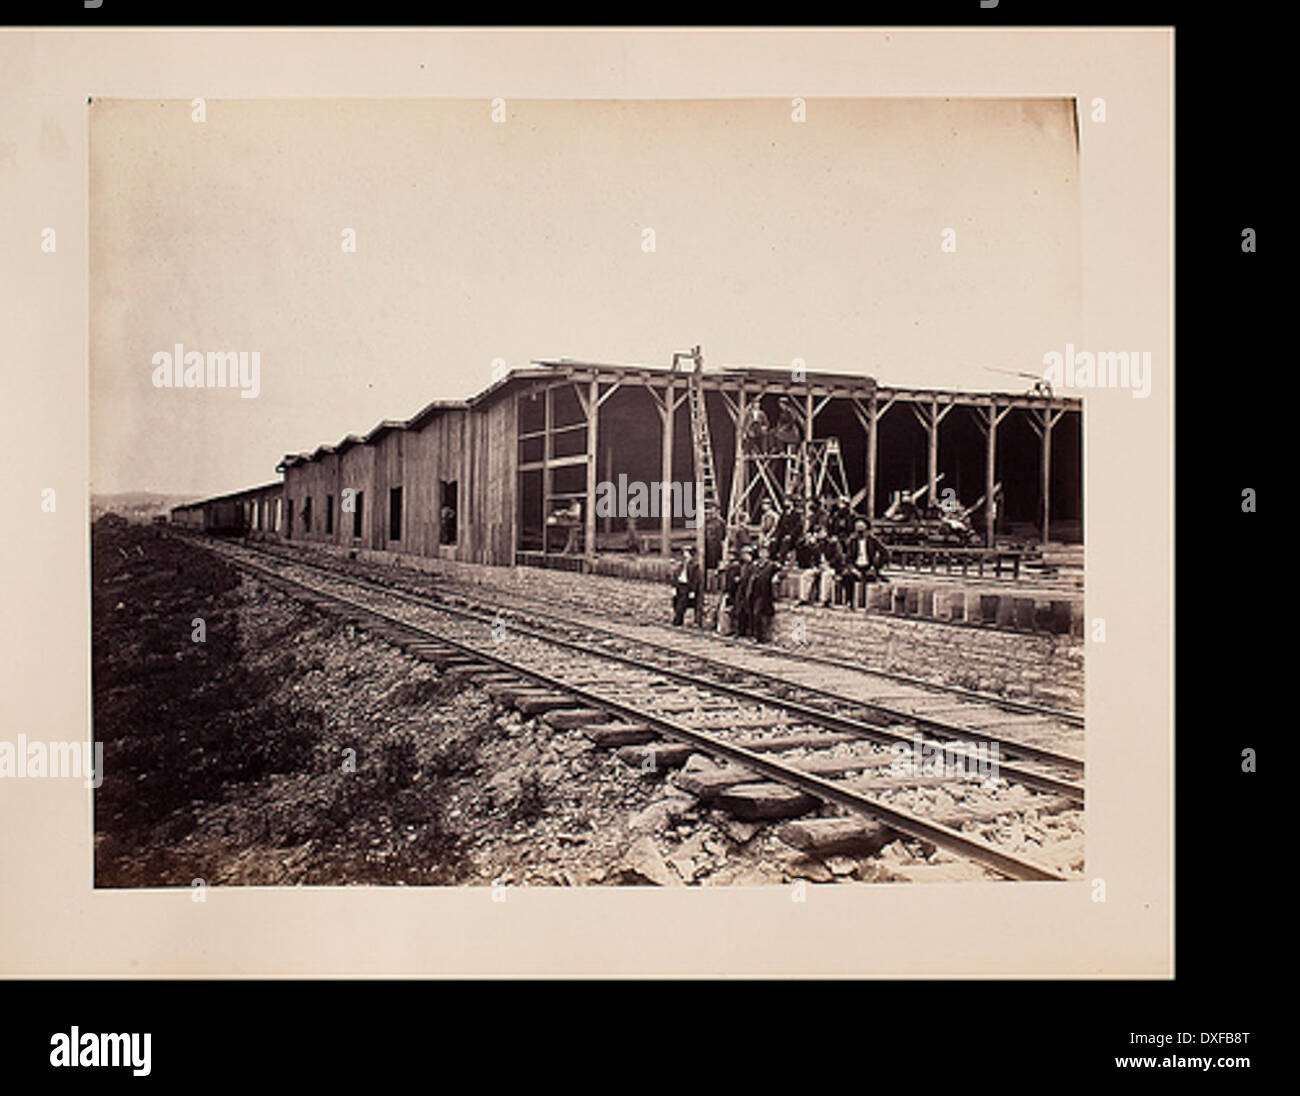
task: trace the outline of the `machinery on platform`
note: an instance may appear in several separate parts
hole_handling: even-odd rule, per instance
[[[922,498],[930,491],[927,484],[915,490],[894,492],[889,506],[875,525],[875,533],[886,545],[973,546],[982,540],[969,518],[985,502],[982,497],[970,507],[962,507],[951,492],[938,503],[922,503]],[[941,473],[936,479],[936,484],[944,477]]]

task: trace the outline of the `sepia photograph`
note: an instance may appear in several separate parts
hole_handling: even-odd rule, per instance
[[[91,638],[94,742],[94,886],[108,888],[345,885],[524,887],[858,887],[1085,879],[1085,414],[1091,388],[1150,396],[1150,350],[1075,346],[1081,290],[1079,99],[938,97],[643,100],[92,99],[88,102]]]

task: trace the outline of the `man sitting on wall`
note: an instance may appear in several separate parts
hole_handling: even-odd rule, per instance
[[[859,582],[864,582],[874,579],[869,536],[865,521],[857,520],[853,534],[847,539],[845,552],[846,565],[841,574],[846,606],[850,611],[856,607],[856,596]]]
[[[840,497],[834,502],[828,521],[827,530],[829,534],[838,538],[842,545],[851,535],[854,528],[853,517],[848,498]]]
[[[696,626],[703,627],[704,593],[704,577],[702,568],[695,558],[695,549],[688,545],[683,552],[683,560],[674,577],[673,623],[676,627],[682,625],[687,608],[693,608]]]
[[[844,584],[850,566],[839,538],[828,531],[822,537],[821,543],[823,556],[823,562],[820,594],[823,606],[827,608],[832,606],[836,583]]]
[[[884,572],[889,560],[889,554],[887,546],[874,534],[871,519],[865,519],[868,557],[871,575],[880,582],[889,582],[888,578]]]
[[[780,517],[776,532],[776,546],[773,557],[780,564],[784,564],[790,552],[795,549],[802,537],[803,531],[802,500],[797,494],[790,498]]]
[[[795,547],[795,560],[798,570],[798,581],[797,600],[800,605],[810,605],[813,601],[818,578],[821,572],[822,558],[821,543],[823,534],[814,533],[801,536]]]

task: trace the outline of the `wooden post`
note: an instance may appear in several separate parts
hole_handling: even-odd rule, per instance
[[[746,479],[746,462],[743,445],[744,440],[743,436],[746,410],[746,394],[743,382],[741,382],[737,392],[737,410],[735,440],[735,451],[731,492],[731,498],[740,499],[747,486]],[[731,517],[729,504],[727,518],[729,522]],[[728,544],[730,544],[730,528],[728,528]],[[747,503],[741,508],[747,512]]]
[[[995,472],[996,452],[996,433],[998,421],[996,400],[989,405],[986,438],[985,505],[986,546],[993,548],[995,535],[994,490],[996,478]]]
[[[604,474],[607,479],[611,478],[611,472],[613,465],[613,449],[612,444],[607,443],[604,461]],[[607,514],[603,520],[603,531],[608,535],[612,530],[612,516]]]
[[[936,505],[938,451],[938,430],[939,422],[937,400],[931,399],[928,420],[928,485],[927,496],[929,505]]]
[[[553,423],[552,390],[548,384],[543,390],[544,414],[544,439],[542,478],[542,513],[543,555],[549,554],[550,546],[549,523],[552,485],[549,464],[552,454],[552,433]]]
[[[587,473],[585,518],[585,554],[589,566],[594,562],[596,542],[596,525],[595,502],[597,479],[598,419],[599,382],[594,375],[589,383],[587,414]]]
[[[1045,545],[1049,540],[1050,517],[1050,481],[1051,435],[1053,423],[1050,404],[1043,410],[1042,451],[1042,540]]]
[[[675,384],[670,380],[666,386],[661,441],[660,534],[662,555],[666,560],[671,554],[671,539],[672,521],[671,506],[664,507],[663,484],[672,484],[673,474],[674,424],[675,414]]]
[[[876,517],[876,473],[878,450],[878,412],[877,395],[873,389],[868,408],[866,459],[866,479],[868,516],[873,522]]]
[[[804,472],[802,490],[805,501],[804,506],[804,517],[806,521],[809,512],[808,507],[808,500],[812,490],[811,446],[814,436],[814,408],[813,397],[810,385],[805,397],[805,441],[802,464]]]
[[[695,482],[694,495],[696,530],[696,561],[702,570],[706,563],[706,534],[705,521],[706,515],[703,496],[703,478],[697,478]],[[697,345],[693,349],[693,373],[688,383],[695,384],[700,406],[700,410],[707,425],[707,403],[705,393],[701,383],[703,364],[701,348]],[[696,450],[697,438],[692,424],[691,433],[693,451],[692,456],[692,465],[693,475],[700,476],[701,471],[696,462]],[[717,490],[716,463],[713,469],[715,491]],[[708,579],[705,573],[706,589]]]

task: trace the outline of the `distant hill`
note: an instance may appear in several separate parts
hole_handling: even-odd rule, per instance
[[[175,495],[141,491],[107,494],[91,493],[91,510],[90,517],[92,522],[106,513],[116,513],[132,521],[148,521],[158,515],[167,515],[174,506],[194,500],[193,495]]]

